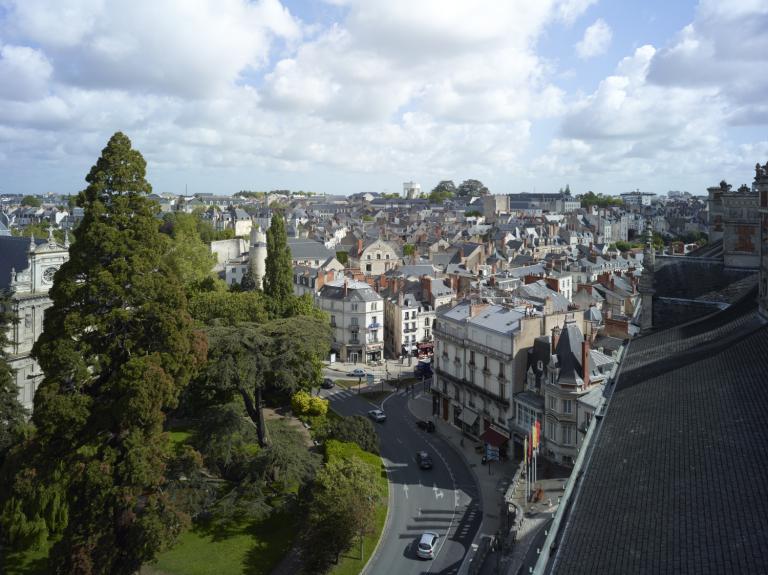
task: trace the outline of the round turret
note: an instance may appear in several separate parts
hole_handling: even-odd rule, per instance
[[[256,284],[257,288],[262,289],[266,263],[267,253],[266,234],[260,230],[260,226],[254,226],[251,231],[250,237],[249,256],[249,267]]]

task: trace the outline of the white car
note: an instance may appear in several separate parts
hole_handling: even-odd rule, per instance
[[[417,556],[423,559],[434,559],[436,547],[440,537],[436,533],[430,532],[424,532],[421,536],[416,549]]]
[[[386,420],[386,413],[379,409],[374,409],[369,411],[368,412],[368,416],[372,419],[377,422],[382,422]]]
[[[355,369],[348,373],[347,375],[353,377],[360,377],[358,378],[366,377],[366,373],[364,369],[359,368],[355,368]]]

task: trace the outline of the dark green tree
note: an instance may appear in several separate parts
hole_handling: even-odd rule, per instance
[[[216,257],[212,254],[208,245],[202,241],[198,227],[199,219],[193,215],[180,212],[164,214],[160,230],[171,238],[166,256],[168,266],[174,271],[188,291],[197,291],[207,278],[212,277],[212,270],[216,262]]]
[[[342,265],[347,266],[347,265],[349,261],[349,255],[347,251],[339,251],[337,252],[336,253],[336,258]]]
[[[330,346],[330,330],[327,319],[304,316],[280,319],[261,325],[250,323],[243,323],[235,325],[216,325],[208,329],[210,345],[208,370],[205,378],[195,384],[197,397],[192,402],[198,404],[207,402],[212,405],[232,402],[237,398],[241,399],[246,412],[257,431],[259,444],[264,447],[267,443],[266,431],[262,410],[262,397],[265,392],[290,393],[300,389],[310,390],[320,384],[321,376],[321,358],[326,354]]]
[[[468,197],[489,195],[490,191],[479,180],[469,179],[461,183],[456,190],[456,195]]]
[[[165,259],[169,240],[158,231],[156,203],[147,198],[152,186],[145,180],[145,161],[126,136],[118,132],[111,138],[87,176],[88,187],[78,195],[78,205],[84,208],[84,219],[76,231],[68,262],[58,270],[50,295],[54,305],[45,314],[44,330],[32,350],[45,375],[36,395],[33,417],[36,431],[18,459],[21,463],[3,503],[3,521],[10,521],[9,540],[59,536],[49,555],[50,572],[86,574],[134,574],[180,531],[182,516],[174,511],[164,490],[164,470],[171,448],[163,432],[164,412],[175,406],[180,392],[205,357],[205,335],[194,331],[182,284]]]
[[[431,192],[428,197],[431,202],[440,204],[456,195],[456,186],[452,180],[440,181],[435,188]]]
[[[42,201],[38,197],[30,195],[26,195],[22,197],[21,202],[22,206],[35,207],[42,207]]]
[[[9,450],[22,439],[26,425],[26,411],[19,401],[18,396],[19,392],[14,375],[7,361],[6,349],[9,343],[7,335],[9,326],[12,320],[12,315],[4,311],[0,311],[0,467],[1,467]],[[10,300],[6,297],[0,297],[0,310],[5,310],[10,309]]]
[[[284,315],[286,304],[293,294],[291,255],[290,249],[287,244],[287,236],[283,217],[279,213],[272,216],[270,227],[267,231],[267,255],[265,269],[265,276],[263,282],[264,292],[269,299],[274,311],[275,316],[280,317]]]

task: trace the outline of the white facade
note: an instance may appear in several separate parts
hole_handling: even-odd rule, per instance
[[[33,345],[42,332],[45,309],[53,305],[47,293],[53,284],[54,274],[69,258],[67,241],[64,245],[57,244],[51,234],[47,242],[39,243],[28,238],[12,237],[0,238],[0,248],[8,258],[11,252],[16,252],[20,255],[26,254],[26,267],[18,269],[11,268],[10,283],[2,277],[2,282],[10,292],[10,312],[17,320],[9,329],[8,339],[11,343],[7,349],[9,364],[14,373],[19,391],[19,399],[23,406],[31,411],[33,406],[34,395],[42,379],[41,369],[31,355]]]
[[[332,347],[342,361],[355,363],[374,361],[383,359],[384,341],[384,300],[366,283],[345,278],[330,282],[323,286],[316,298],[316,305],[330,316],[333,338]]]
[[[403,182],[403,197],[410,199],[414,199],[419,197],[422,192],[420,184],[411,181],[409,182]]]

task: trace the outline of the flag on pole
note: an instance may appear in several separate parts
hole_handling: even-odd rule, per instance
[[[527,466],[528,460],[528,438],[529,437],[525,436],[524,441],[524,465]]]
[[[529,461],[532,460],[533,450],[533,443],[532,438],[529,438],[528,445],[528,457]]]
[[[540,445],[541,429],[541,424],[538,418],[535,422],[535,442],[534,449],[538,450]]]

